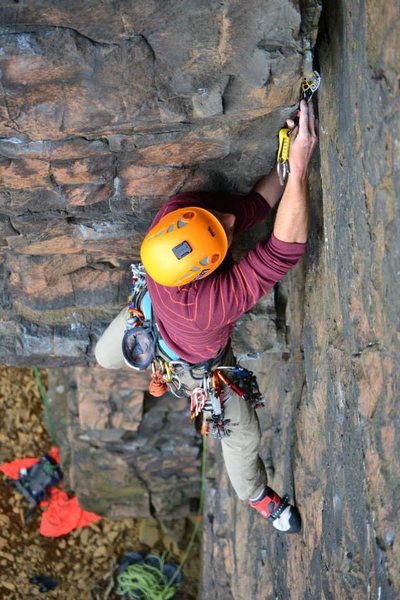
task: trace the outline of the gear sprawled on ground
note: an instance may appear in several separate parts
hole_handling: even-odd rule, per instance
[[[29,523],[25,523],[24,514],[29,503],[11,486],[5,485],[5,478],[0,475],[0,595],[2,599],[42,597],[39,585],[29,581],[39,575],[45,575],[58,582],[57,588],[47,592],[49,598],[61,600],[75,600],[79,597],[114,600],[121,597],[115,595],[114,576],[118,562],[127,550],[149,551],[149,547],[140,542],[143,523],[132,519],[114,521],[106,519],[58,538],[45,538],[39,535],[40,508]],[[42,456],[48,451],[52,443],[43,424],[43,406],[32,369],[17,369],[0,365],[0,411],[3,416],[0,431],[0,462],[7,462],[19,457]],[[197,581],[189,575],[175,598],[183,600],[190,600],[196,597]],[[199,569],[194,558],[187,565],[190,575]],[[165,548],[160,540],[154,547],[153,552],[162,552]]]

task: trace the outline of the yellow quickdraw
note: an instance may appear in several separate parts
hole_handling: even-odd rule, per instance
[[[290,141],[291,141],[289,128],[281,128],[279,132],[279,138],[277,158],[277,171],[280,183],[283,187],[285,179],[290,171],[289,166],[289,157]]]
[[[283,186],[287,176],[290,172],[289,161],[289,153],[291,138],[290,136],[291,130],[287,128],[282,128],[279,132],[278,140],[277,165],[277,171],[280,183]],[[308,103],[311,99],[312,95],[316,92],[319,87],[321,79],[319,74],[317,71],[313,71],[309,77],[304,77],[301,83],[300,100],[304,99]],[[298,107],[296,112],[295,125],[298,125],[298,120],[300,111]]]
[[[163,365],[165,372],[164,378],[166,381],[167,382],[171,382],[172,380],[172,372],[169,364],[167,361],[163,361]]]
[[[290,128],[281,128],[279,132],[278,152],[277,155],[277,162],[282,163],[287,162],[289,157],[290,139]]]

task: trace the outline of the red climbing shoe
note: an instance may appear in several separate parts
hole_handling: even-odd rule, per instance
[[[249,501],[250,506],[254,508],[278,530],[285,533],[298,533],[301,528],[301,519],[297,508],[289,504],[287,495],[282,498],[275,492],[270,487],[266,486],[259,499],[253,501]]]

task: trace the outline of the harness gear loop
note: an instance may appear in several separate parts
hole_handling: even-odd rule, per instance
[[[238,365],[232,366],[224,366],[229,348],[223,348],[215,358],[194,365],[178,359],[161,338],[153,314],[143,264],[131,264],[132,282],[126,327],[122,343],[124,356],[128,365],[136,369],[144,369],[151,365],[151,380],[149,384],[149,393],[158,398],[168,391],[180,399],[190,397],[190,412],[192,420],[199,416],[201,412],[211,413],[211,417],[204,418],[201,430],[203,435],[208,435],[220,439],[230,434],[229,420],[224,418],[224,404],[229,401],[230,390],[254,407],[263,406],[264,400],[259,390],[256,378],[252,372]],[[190,375],[190,383],[185,382],[185,373]],[[192,382],[198,384],[193,388]]]
[[[143,321],[144,320],[144,316],[143,312],[139,310],[132,307],[128,307],[128,309],[129,315],[132,320],[135,320],[135,316],[137,320],[135,323],[132,323],[132,326],[135,326],[139,324],[139,321]]]

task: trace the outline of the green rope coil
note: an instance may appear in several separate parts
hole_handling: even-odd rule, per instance
[[[206,442],[207,438],[203,434],[202,438],[203,442],[202,447],[201,476],[201,480],[199,508],[199,514],[203,515],[204,504],[205,494],[206,472],[207,444]],[[169,582],[167,588],[173,585],[174,581],[178,576],[187,560],[190,554],[195,540],[200,528],[200,523],[196,522],[190,539],[187,547],[184,553],[180,564],[174,575]]]
[[[165,562],[165,555],[159,558],[160,564],[159,568],[143,562],[133,564],[128,566],[124,572],[119,575],[117,579],[118,582],[117,595],[126,595],[131,600],[169,600],[173,598],[177,590],[177,585],[171,586],[168,577],[163,573],[163,569]]]
[[[170,580],[164,575],[163,570],[166,554],[163,554],[160,558],[160,567],[158,568],[143,562],[133,564],[128,566],[125,571],[117,577],[118,588],[116,593],[119,595],[126,595],[129,600],[169,600],[173,598],[179,586],[174,583],[179,575],[191,552],[192,548],[200,527],[200,523],[196,522],[186,549],[182,557],[181,562]],[[207,445],[205,436],[203,436],[201,470],[201,486],[200,491],[199,514],[203,514],[205,494]]]

